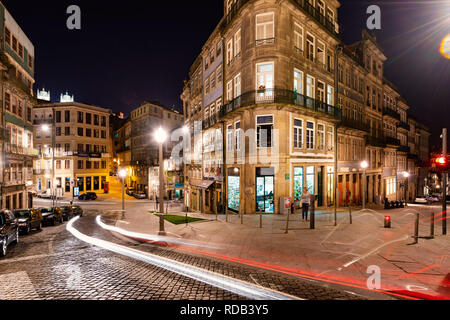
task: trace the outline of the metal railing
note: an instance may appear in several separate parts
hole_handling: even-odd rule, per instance
[[[32,148],[28,148],[21,146],[9,143],[5,143],[5,150],[6,154],[22,155],[29,156],[36,156],[36,158],[39,154],[39,151],[36,149]]]
[[[274,44],[275,42],[275,38],[268,38],[266,39],[260,39],[256,40],[256,46],[258,46],[270,44]]]
[[[357,129],[362,131],[369,132],[369,129],[362,119],[358,120],[353,119],[343,118],[341,122],[341,126],[354,129]]]
[[[404,146],[402,145],[398,147],[398,151],[401,152],[410,153],[410,147],[408,146]]]
[[[270,103],[276,103],[293,105],[298,107],[332,117],[338,120],[342,120],[342,113],[339,108],[329,105],[323,102],[297,93],[298,92],[282,89],[266,89],[262,90],[249,91],[231,101],[228,101],[220,110],[220,116],[222,117],[240,108],[254,105]]]
[[[410,131],[410,129],[411,129],[409,124],[404,122],[400,122],[398,125],[398,128],[402,128],[408,131]]]
[[[386,141],[386,144],[391,145],[400,146],[401,143],[400,140],[394,137],[387,136],[385,137]]]
[[[385,116],[389,116],[398,120],[400,120],[400,114],[394,110],[389,108],[386,108],[386,106],[383,110],[383,115]]]

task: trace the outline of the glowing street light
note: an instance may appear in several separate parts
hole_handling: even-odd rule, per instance
[[[440,50],[441,53],[445,58],[450,59],[450,34],[443,39]]]
[[[362,163],[361,161],[361,167],[364,171],[363,180],[363,210],[365,209],[366,205],[366,171],[369,166],[369,163],[367,161],[363,161]]]
[[[404,193],[405,205],[406,207],[408,202],[407,198],[407,194],[409,187],[409,181],[410,173],[408,172],[403,172],[402,174],[406,181],[404,187]]]
[[[164,167],[163,150],[163,146],[167,139],[168,135],[166,131],[161,127],[154,132],[154,138],[159,145],[159,196],[160,226],[159,235],[165,235],[164,216],[163,218],[164,212],[164,192],[165,194],[164,185]]]

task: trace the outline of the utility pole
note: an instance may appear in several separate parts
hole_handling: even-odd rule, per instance
[[[55,207],[57,203],[57,191],[55,187],[56,174],[55,169],[55,160],[56,134],[56,130],[55,125],[56,127],[56,121],[55,117],[56,113],[55,114],[55,109],[53,106],[52,111],[52,202],[52,207]]]
[[[447,235],[447,193],[448,175],[447,168],[445,168],[443,172],[443,235]],[[447,128],[444,128],[442,137],[443,143],[443,155],[446,159],[447,155]]]

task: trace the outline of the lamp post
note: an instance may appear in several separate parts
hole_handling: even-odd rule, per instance
[[[363,179],[363,210],[365,209],[366,205],[366,171],[369,166],[368,162],[367,161],[363,161],[361,164],[361,168],[364,170]]]
[[[409,180],[410,174],[407,172],[403,172],[403,176],[405,179],[404,190],[404,194],[405,206],[407,206],[407,201],[408,203],[407,196],[409,184]]]
[[[128,174],[126,170],[122,169],[119,173],[119,177],[121,178],[122,182],[122,212],[123,212],[122,216],[124,219],[125,215],[125,178],[126,178]]]
[[[159,200],[160,222],[160,226],[159,235],[165,235],[164,216],[164,192],[165,194],[164,187],[164,165],[163,146],[167,138],[167,133],[161,126],[154,134],[154,138],[159,145]]]
[[[51,180],[52,184],[51,183],[52,197],[52,207],[55,207],[56,194],[54,186],[55,184],[55,138],[56,134],[55,129],[55,111],[53,107],[52,112],[52,127],[50,130],[50,125],[46,124],[42,125],[41,129],[45,132],[48,133],[51,129],[52,133],[52,176]]]

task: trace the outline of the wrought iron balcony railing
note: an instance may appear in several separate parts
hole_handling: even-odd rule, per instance
[[[410,131],[410,129],[411,129],[409,124],[404,122],[400,122],[398,125],[398,128],[402,128],[408,131]]]
[[[39,151],[37,149],[29,148],[9,143],[5,143],[5,150],[6,154],[17,155],[31,156],[36,157],[39,155]]]
[[[385,138],[386,140],[386,144],[389,145],[400,146],[401,143],[399,139],[393,137],[387,136]]]
[[[228,101],[220,110],[220,116],[222,117],[238,109],[249,106],[271,103],[288,104],[325,115],[329,116],[337,120],[342,120],[342,113],[339,108],[329,105],[323,102],[297,93],[293,91],[281,89],[265,89],[263,90],[258,90],[247,92],[231,101]]]
[[[399,153],[400,152],[410,153],[410,147],[408,146],[399,146],[398,149]]]
[[[357,120],[353,119],[343,118],[341,122],[341,126],[344,127],[361,130],[362,131],[369,132],[369,128],[368,127],[363,121],[364,120]]]
[[[383,116],[389,116],[397,120],[400,120],[400,114],[394,110],[389,108],[384,108],[383,111]]]

